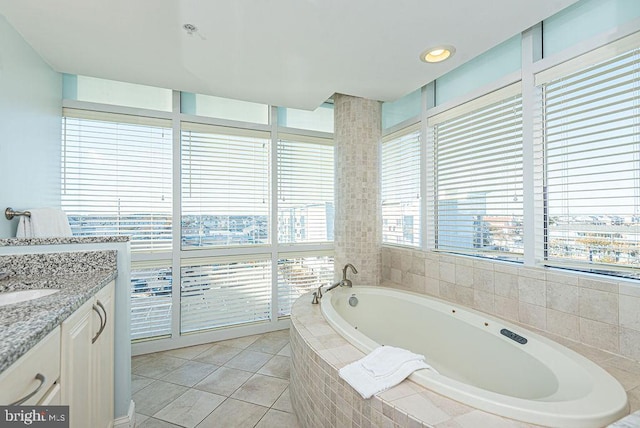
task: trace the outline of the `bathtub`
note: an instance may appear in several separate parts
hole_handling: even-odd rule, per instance
[[[398,346],[426,356],[426,361],[438,371],[420,370],[410,375],[411,380],[435,392],[484,411],[525,422],[555,427],[602,427],[619,419],[628,413],[627,395],[621,385],[603,369],[584,357],[546,338],[491,316],[420,294],[379,287],[336,288],[321,299],[322,314],[331,326],[356,347],[366,353],[381,345]]]

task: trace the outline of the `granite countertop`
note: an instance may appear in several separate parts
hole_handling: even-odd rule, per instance
[[[131,238],[128,236],[105,236],[85,237],[76,236],[72,237],[52,238],[0,238],[0,247],[11,246],[49,245],[74,244],[108,243],[128,242]]]
[[[0,307],[0,373],[6,369],[60,324],[84,303],[117,276],[117,271],[113,269],[93,270],[65,274],[45,275],[15,275],[0,281],[0,292],[30,289],[56,288],[61,290],[51,295],[36,299]]]

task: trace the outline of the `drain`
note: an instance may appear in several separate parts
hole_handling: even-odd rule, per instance
[[[352,295],[349,299],[348,301],[350,306],[354,307],[357,306],[358,302],[357,296],[356,298],[355,295]]]

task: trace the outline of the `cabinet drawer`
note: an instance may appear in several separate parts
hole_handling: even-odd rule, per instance
[[[45,394],[59,377],[60,373],[60,327],[58,327],[49,334],[7,369],[0,374],[0,405],[6,405],[11,404],[29,395],[34,391],[39,391],[22,404],[36,404]]]

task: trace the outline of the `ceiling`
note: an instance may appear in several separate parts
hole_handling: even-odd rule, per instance
[[[53,69],[60,72],[84,75],[295,108],[314,109],[335,92],[384,101],[397,99],[571,4],[577,0],[286,0],[19,0],[0,0],[0,12]],[[426,65],[418,57],[424,49],[441,44],[454,45],[457,54],[443,63]],[[190,36],[183,28],[184,23],[195,25],[199,30]]]

